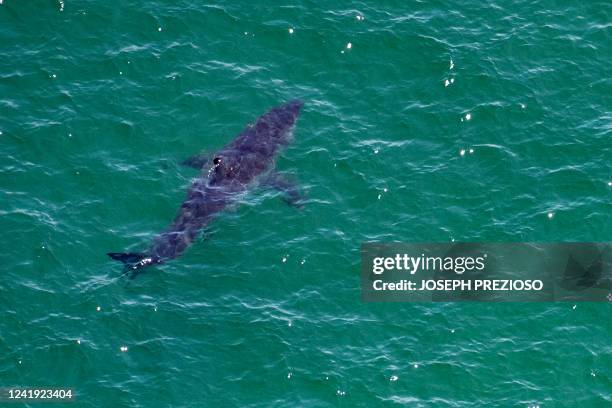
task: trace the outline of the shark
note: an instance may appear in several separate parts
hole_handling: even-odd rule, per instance
[[[213,221],[215,217],[229,206],[238,202],[241,196],[255,186],[263,184],[281,191],[286,202],[297,207],[302,207],[303,198],[296,185],[274,169],[279,155],[292,140],[293,130],[303,105],[302,100],[293,100],[280,106],[274,107],[262,115],[252,124],[248,126],[230,142],[212,155],[200,153],[185,160],[182,164],[200,170],[200,174],[189,187],[185,199],[182,203],[172,223],[162,232],[154,237],[148,249],[142,252],[112,252],[106,253],[110,258],[122,262],[129,277],[133,278],[149,266],[158,265],[181,256],[197,238],[202,230]]]

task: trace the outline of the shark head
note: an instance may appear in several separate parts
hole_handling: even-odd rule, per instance
[[[299,100],[294,100],[271,110],[257,120],[253,127],[254,133],[254,140],[260,143],[279,143],[284,144],[288,143],[291,136],[291,131],[296,122],[300,112],[303,102]]]
[[[285,104],[272,109],[260,117],[256,122],[245,129],[241,135],[231,143],[222,149],[214,156],[208,172],[208,178],[210,186],[232,184],[236,181],[245,184],[251,181],[258,175],[273,167],[277,155],[283,148],[291,142],[293,129],[299,115],[303,102],[299,100],[294,100]]]

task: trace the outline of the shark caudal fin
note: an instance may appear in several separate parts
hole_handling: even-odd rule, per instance
[[[125,264],[133,264],[137,263],[147,257],[147,255],[143,253],[107,253],[108,256],[115,260],[120,261]]]
[[[126,273],[131,272],[129,275],[132,279],[139,273],[138,270],[147,266],[156,264],[161,263],[161,260],[157,257],[144,253],[107,253],[108,256],[115,260],[120,261],[125,265],[126,269]]]

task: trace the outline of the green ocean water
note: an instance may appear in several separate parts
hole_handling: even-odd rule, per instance
[[[343,407],[366,406],[449,407],[612,407],[612,325],[609,305],[592,303],[492,304],[461,303],[369,304],[360,301],[359,246],[365,241],[611,241],[612,155],[612,3],[604,1],[457,1],[311,2],[84,1],[3,0],[0,17],[0,385],[73,387],[78,397],[71,407]],[[278,168],[298,180],[309,200],[301,211],[286,205],[275,192],[253,190],[240,204],[223,213],[185,255],[127,282],[105,252],[144,249],[171,221],[197,171],[180,167],[181,160],[202,150],[215,152],[267,109],[295,98],[305,102],[291,145],[278,161]]]

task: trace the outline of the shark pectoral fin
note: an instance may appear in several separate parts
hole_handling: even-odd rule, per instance
[[[198,169],[202,169],[205,165],[209,164],[210,160],[209,155],[208,155],[204,153],[199,153],[199,154],[192,156],[181,162],[182,165],[193,168]]]
[[[265,180],[264,185],[277,190],[283,193],[283,200],[288,204],[295,207],[299,208],[303,208],[304,196],[300,192],[297,184],[291,181],[287,180],[284,176],[279,173],[273,173]]]

